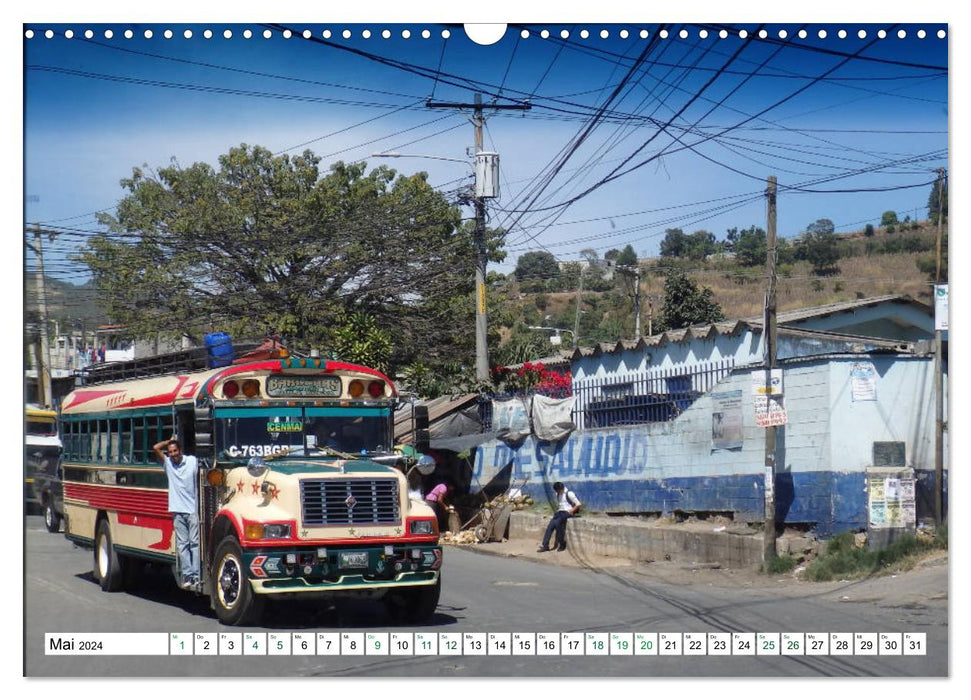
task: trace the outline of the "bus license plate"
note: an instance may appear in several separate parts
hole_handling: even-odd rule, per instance
[[[368,552],[341,552],[339,561],[341,568],[367,568],[368,564]]]

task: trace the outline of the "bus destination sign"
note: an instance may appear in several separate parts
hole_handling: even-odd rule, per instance
[[[341,397],[342,389],[340,377],[329,375],[327,376],[267,376],[266,391],[269,396],[281,398],[317,397]]]

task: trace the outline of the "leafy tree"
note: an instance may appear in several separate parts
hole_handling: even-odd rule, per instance
[[[680,228],[666,229],[664,238],[660,244],[660,256],[678,258],[685,257],[687,251],[688,243],[687,238]]]
[[[525,253],[519,256],[515,270],[515,275],[525,289],[530,290],[543,289],[543,281],[556,279],[560,273],[559,267],[555,257],[547,251],[534,251]]]
[[[936,226],[941,212],[941,194],[942,188],[940,184],[940,180],[934,182],[928,200],[928,211],[931,222]],[[947,222],[948,214],[948,186],[945,178],[943,189],[943,216],[944,222]]]
[[[865,237],[873,237],[875,232],[873,224],[868,223],[865,228],[864,233]]]
[[[615,249],[609,249],[604,255],[604,260],[608,261],[612,261],[616,262],[622,251]]]
[[[738,263],[747,267],[752,267],[764,265],[766,260],[767,235],[764,230],[753,225],[746,229],[729,229],[728,238]]]
[[[460,212],[428,184],[424,172],[405,177],[383,166],[367,172],[365,164],[335,163],[326,174],[319,169],[320,158],[308,150],[298,156],[274,156],[268,149],[242,145],[219,157],[217,169],[203,162],[184,167],[176,163],[154,171],[137,168],[121,184],[126,191],[114,214],[99,217],[109,232],[92,238],[78,258],[90,268],[112,321],[126,324],[136,334],[197,335],[213,327],[244,337],[258,336],[270,327],[302,343],[328,345],[336,342],[335,331],[347,311],[361,311],[372,317],[375,328],[392,332],[397,363],[421,355],[426,361],[466,356],[473,313],[474,250],[471,236],[460,235]],[[491,260],[501,258],[502,231],[486,231]]]
[[[711,288],[699,288],[696,282],[680,271],[673,271],[666,279],[664,287],[664,295],[658,328],[655,332],[684,328],[691,325],[716,322],[723,319],[724,315],[719,305],[715,301]]]
[[[801,244],[805,259],[811,264],[814,274],[827,276],[839,273],[839,268],[836,263],[839,259],[838,241],[835,233],[831,232],[827,233],[821,230],[813,232],[808,232],[802,237]]]
[[[830,219],[822,218],[824,219],[819,219],[807,226],[806,232],[810,234],[835,234],[835,225]]]
[[[623,250],[618,255],[616,259],[616,264],[619,266],[625,266],[632,267],[637,265],[638,259],[635,251],[631,245],[627,244]]]
[[[585,249],[580,251],[581,257],[586,261],[587,265],[583,271],[584,283],[584,288],[593,291],[605,291],[611,288],[612,283],[605,279],[605,274],[606,266],[604,260],[601,259],[595,249]]]
[[[333,332],[331,347],[337,359],[372,367],[386,373],[388,372],[393,346],[391,333],[378,327],[373,317],[363,312],[345,312],[338,315],[337,326]]]
[[[880,225],[886,229],[887,233],[891,233],[896,230],[896,226],[899,222],[895,211],[889,210],[884,212],[881,218],[881,223]]]
[[[687,257],[693,260],[703,260],[717,251],[716,239],[714,234],[703,230],[699,230],[687,237],[684,253]]]

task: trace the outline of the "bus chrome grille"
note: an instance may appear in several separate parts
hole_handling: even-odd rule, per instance
[[[361,525],[374,524],[399,524],[400,518],[398,483],[396,479],[305,479],[300,481],[302,512],[303,526]]]

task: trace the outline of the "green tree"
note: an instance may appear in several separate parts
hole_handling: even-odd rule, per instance
[[[620,252],[616,258],[616,264],[619,266],[625,266],[632,267],[637,265],[638,259],[634,248],[629,244],[627,244],[624,249]]]
[[[363,312],[342,312],[337,319],[337,324],[332,334],[331,348],[336,358],[341,360],[375,368],[388,374],[393,349],[392,334],[388,331],[380,328],[373,317]]]
[[[259,336],[270,327],[301,343],[329,346],[345,310],[368,313],[378,328],[393,332],[399,362],[410,356],[446,355],[465,350],[450,344],[455,337],[468,337],[471,324],[474,251],[471,236],[456,236],[461,213],[428,184],[424,172],[405,177],[383,166],[366,172],[366,164],[336,164],[322,174],[318,157],[309,150],[298,156],[274,156],[268,149],[243,145],[218,158],[218,169],[201,162],[184,168],[176,163],[154,171],[137,168],[121,184],[126,191],[114,214],[99,217],[109,232],[92,238],[78,258],[89,267],[113,321],[126,324],[137,336],[197,334],[215,328],[244,337]],[[493,259],[501,244],[502,231],[486,232]],[[453,313],[452,304],[468,308],[465,314]]]
[[[737,262],[742,265],[748,267],[760,266],[766,263],[767,234],[764,230],[753,225],[746,229],[730,229],[728,237]]]
[[[815,221],[807,226],[806,231],[807,233],[815,235],[822,234],[835,234],[835,225],[830,219],[822,218]]]
[[[543,283],[558,277],[560,273],[559,267],[555,257],[547,251],[531,251],[519,256],[515,270],[515,275],[525,291],[535,291],[543,288]]]
[[[711,288],[699,288],[696,282],[680,271],[674,271],[667,276],[664,287],[664,297],[657,332],[683,328],[691,325],[716,322],[723,319],[724,315],[719,305],[715,301]]]
[[[895,211],[889,210],[884,212],[881,218],[881,226],[885,228],[887,233],[891,233],[895,231],[898,223],[897,215]]]
[[[802,237],[801,244],[805,259],[811,264],[814,274],[827,276],[840,272],[837,263],[839,259],[838,241],[835,233],[818,230],[814,232],[808,232]]]
[[[872,224],[868,223],[865,228],[864,235],[869,238],[874,236],[875,230]]]
[[[687,237],[684,251],[684,255],[693,260],[704,260],[710,255],[716,252],[717,248],[716,239],[713,233],[703,230],[699,230]]]
[[[660,256],[678,258],[685,257],[688,249],[688,239],[680,228],[666,229],[664,238],[660,244]]]

